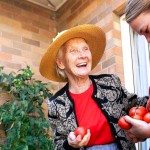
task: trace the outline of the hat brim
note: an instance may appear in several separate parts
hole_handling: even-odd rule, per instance
[[[40,71],[41,75],[50,80],[57,82],[66,82],[67,80],[62,78],[57,75],[56,70],[56,61],[55,59],[60,48],[64,43],[73,38],[84,38],[87,43],[88,44],[92,54],[92,69],[97,65],[101,58],[103,54],[105,49],[106,43],[105,33],[97,26],[95,25],[91,25],[88,24],[84,25],[80,25],[72,28],[68,30],[58,37],[49,47],[43,57],[40,63]]]

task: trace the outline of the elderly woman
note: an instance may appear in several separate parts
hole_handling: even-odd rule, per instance
[[[131,94],[121,86],[120,79],[115,75],[104,74],[98,75],[89,75],[92,69],[98,64],[104,52],[106,40],[104,32],[96,25],[80,25],[60,33],[54,40],[43,57],[40,66],[40,71],[43,76],[51,80],[58,82],[68,82],[65,86],[56,93],[47,103],[49,111],[48,115],[51,125],[54,130],[54,142],[57,150],[72,150],[76,149],[99,150],[135,150],[135,146],[133,142],[127,140],[124,132],[118,125],[118,119],[122,116],[127,114],[129,109],[141,101],[140,105],[146,105],[147,98],[142,98],[142,102],[135,94]],[[74,131],[79,126],[83,126],[87,128],[87,134],[81,139],[81,135],[75,136]]]

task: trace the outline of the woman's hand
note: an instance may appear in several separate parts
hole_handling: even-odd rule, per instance
[[[75,132],[70,132],[70,134],[68,136],[68,144],[73,147],[75,148],[79,148],[87,145],[90,139],[91,133],[90,135],[90,131],[88,128],[87,133],[83,138],[82,140],[81,135],[79,135],[76,137],[74,133]]]

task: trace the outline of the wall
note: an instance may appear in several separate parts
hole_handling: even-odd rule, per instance
[[[28,65],[32,67],[35,73],[35,77],[44,81],[46,80],[40,76],[39,71],[39,63],[42,56],[45,51],[49,45],[51,41],[51,39],[55,36],[56,32],[56,22],[50,18],[54,14],[51,11],[35,5],[33,5],[25,1],[15,0],[1,0],[0,3],[0,66],[4,66],[5,68],[5,72],[16,71],[19,69]]]

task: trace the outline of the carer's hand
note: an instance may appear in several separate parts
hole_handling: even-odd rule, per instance
[[[149,137],[148,132],[149,134],[150,124],[146,123],[145,121],[134,119],[128,116],[125,116],[125,120],[132,125],[130,129],[125,131],[127,135],[129,140],[130,140],[130,136],[133,140],[133,138],[137,138],[138,140],[139,142],[139,140],[142,141],[147,138]]]
[[[82,140],[81,135],[79,135],[76,137],[74,133],[75,132],[70,132],[68,136],[68,144],[73,147],[75,148],[79,148],[87,145],[90,139],[91,133],[90,135],[90,131],[88,128],[87,133],[83,138]]]

